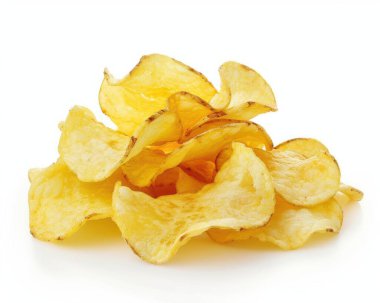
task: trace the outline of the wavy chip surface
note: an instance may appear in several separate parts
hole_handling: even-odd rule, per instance
[[[198,192],[191,194],[180,194],[160,197],[156,199],[145,194],[133,191],[127,187],[117,185],[113,195],[113,206],[114,212],[113,219],[119,227],[124,237],[137,255],[150,263],[162,263],[167,261],[176,253],[178,249],[194,237],[213,227],[234,229],[258,227],[264,225],[269,219],[273,212],[275,203],[274,191],[270,175],[262,161],[254,155],[253,150],[240,143],[234,143],[232,156],[223,166],[216,176],[214,183],[205,186]]]
[[[220,90],[213,98],[210,102],[212,106],[219,109],[223,109],[242,105],[243,103],[250,102],[255,102],[257,104],[257,112],[261,109],[265,112],[269,110],[276,110],[277,108],[276,101],[272,89],[260,74],[248,67],[239,63],[230,61],[225,63],[220,67],[219,71],[221,82],[221,86]]]
[[[213,128],[198,135],[181,145],[169,154],[165,155],[162,151],[145,149],[145,150],[122,166],[123,172],[132,184],[142,187],[149,186],[158,175],[171,168],[175,167],[183,162],[199,159],[214,161],[219,152],[226,146],[234,142],[241,142],[251,147],[265,147],[269,150],[272,146],[271,139],[262,127],[252,122],[236,122],[223,125],[217,128]]]
[[[272,176],[276,191],[279,194],[287,201],[295,205],[304,206],[310,206],[322,203],[335,195],[339,188],[340,182],[340,170],[334,158],[329,153],[318,153],[315,155],[307,157],[296,152],[290,151],[283,151],[274,149],[270,151],[257,150],[257,154],[260,158],[267,166]]]
[[[128,135],[132,135],[142,122],[155,113],[166,107],[167,98],[171,95],[181,91],[185,91],[195,95],[208,102],[215,95],[216,91],[212,84],[200,73],[188,66],[176,60],[166,56],[157,54],[143,56],[140,61],[132,71],[124,79],[117,80],[106,70],[99,94],[99,99],[100,105],[103,111],[119,128],[124,133]]]
[[[85,107],[75,106],[70,111],[64,123],[58,149],[61,157],[71,170],[78,176],[79,180],[86,182],[96,182],[104,180],[116,171],[120,167],[127,157],[127,148],[131,139],[123,134],[108,128],[96,120],[92,112]]]
[[[322,233],[339,232],[343,221],[343,215],[342,206],[351,202],[357,202],[363,197],[358,190],[349,186],[342,184],[339,190],[334,197],[326,202],[316,206],[307,208],[294,206],[288,203],[279,197],[277,197],[275,212],[268,224],[263,227],[255,229],[250,229],[237,232],[232,230],[221,230],[213,229],[208,232],[209,236],[214,240],[220,243],[223,243],[235,240],[245,240],[251,238],[255,238],[264,242],[269,242],[285,250],[295,249],[303,246],[312,235],[316,233]]]
[[[88,220],[100,219],[110,217],[112,213],[112,194],[116,180],[123,180],[122,174],[119,172],[104,181],[96,183],[91,183],[81,182],[77,177],[60,158],[57,162],[46,168],[42,169],[32,169],[29,175],[31,183],[29,194],[30,230],[34,237],[44,241],[61,240],[67,238],[75,232]]]

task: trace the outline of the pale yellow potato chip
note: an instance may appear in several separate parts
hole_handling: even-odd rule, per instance
[[[213,227],[235,229],[259,227],[267,223],[273,212],[275,203],[274,191],[270,176],[264,164],[255,155],[252,149],[247,147],[240,143],[234,143],[232,147],[233,151],[231,157],[223,166],[215,178],[215,182],[205,186],[199,191],[195,193],[164,196],[155,199],[145,194],[133,191],[119,184],[116,186],[113,196],[113,219],[121,230],[123,236],[136,254],[146,261],[157,264],[166,262],[173,257],[179,248],[185,244],[192,238],[204,232]]]
[[[208,231],[209,236],[214,240],[220,243],[224,243],[236,240],[245,240],[251,238],[255,238],[264,242],[269,242],[281,248],[286,250],[299,248],[304,245],[311,236],[316,233],[339,232],[342,226],[343,216],[342,206],[348,203],[359,201],[362,197],[361,192],[356,189],[341,183],[339,190],[334,197],[330,199],[326,202],[312,207],[298,207],[290,204],[277,195],[276,200],[276,205],[274,214],[267,225],[263,227],[255,229],[248,229],[240,231],[229,230],[213,229]]]
[[[145,150],[122,166],[123,171],[130,182],[135,185],[141,187],[149,186],[152,182],[154,178],[166,170],[177,166],[183,162],[199,159],[214,161],[218,153],[232,142],[242,142],[251,147],[265,147],[269,150],[272,146],[272,141],[268,135],[262,127],[251,122],[243,122],[239,121],[211,129],[197,136],[186,142],[169,154],[165,155],[163,152],[155,150]]]
[[[363,197],[363,192],[351,186],[341,183],[339,189],[339,190],[334,197],[334,199],[338,202],[341,207],[345,207],[348,203],[360,201]]]
[[[286,201],[295,205],[304,206],[310,206],[322,203],[334,196],[339,189],[340,181],[340,170],[334,158],[329,153],[319,153],[313,156],[308,157],[292,151],[284,151],[274,149],[270,151],[257,150],[256,153],[266,165],[272,176],[276,192],[282,196]]]
[[[103,112],[111,118],[121,131],[128,135],[132,135],[142,122],[155,113],[166,107],[168,97],[176,92],[185,91],[200,97],[207,102],[215,95],[216,91],[212,84],[200,73],[188,66],[167,56],[156,54],[143,56],[138,64],[126,77],[121,80],[117,80],[106,70],[104,75],[104,79],[99,92],[99,101]]]
[[[208,232],[209,236],[217,242],[222,243],[237,240],[245,240],[251,238],[255,238],[264,242],[269,242],[283,249],[289,250],[298,248],[304,245],[313,233],[335,232],[339,232],[342,224],[343,214],[341,207],[334,199],[319,205],[309,208],[295,206],[288,203],[278,197],[276,203],[275,212],[268,224],[263,227],[255,229],[249,229],[238,231],[213,229]]]
[[[209,103],[214,107],[220,109],[224,109],[242,105],[244,103],[249,102],[253,102],[269,107],[272,111],[277,109],[276,101],[272,90],[268,83],[263,78],[260,74],[246,66],[235,62],[226,62],[221,66],[219,70],[221,81],[221,86],[220,90]],[[267,111],[263,106],[263,113]]]
[[[86,182],[98,182],[106,179],[120,167],[127,157],[127,148],[131,139],[123,134],[106,127],[101,123],[97,121],[91,111],[85,107],[75,106],[70,110],[63,127],[58,149],[61,157],[70,169],[78,176],[79,180]]]
[[[110,217],[112,213],[112,194],[116,181],[124,179],[120,171],[116,172],[110,177],[102,182],[94,183],[81,182],[77,177],[66,165],[60,158],[57,162],[44,169],[33,169],[30,173],[31,184],[29,192],[29,204],[30,230],[33,236],[41,240],[49,241],[65,239],[78,230],[87,220],[99,219]]]

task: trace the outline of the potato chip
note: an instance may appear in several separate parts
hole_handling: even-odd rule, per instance
[[[117,170],[125,160],[127,155],[127,148],[130,142],[130,138],[105,126],[101,123],[97,121],[91,111],[85,107],[75,106],[70,111],[64,124],[62,131],[58,149],[61,157],[67,165],[78,177],[82,182],[96,182],[104,180]]]
[[[312,206],[323,202],[334,196],[339,189],[340,181],[340,170],[334,158],[328,153],[319,153],[316,155],[308,157],[292,151],[273,150],[268,152],[261,150],[255,151],[257,155],[267,166],[272,176],[276,192],[282,196],[286,201],[295,205],[304,206]]]
[[[130,182],[135,185],[142,187],[149,186],[152,182],[154,178],[166,170],[177,166],[183,162],[199,159],[214,161],[220,150],[234,141],[238,142],[242,142],[251,147],[260,147],[264,146],[270,150],[272,143],[270,138],[263,128],[258,125],[251,122],[242,122],[237,122],[224,125],[219,128],[213,128],[197,136],[186,142],[176,149],[171,153],[167,155],[160,151],[154,150],[145,150],[140,154],[132,159],[122,166],[123,171]]]
[[[179,92],[169,97],[168,102],[168,107],[171,112],[176,113],[181,123],[183,135],[191,128],[209,115],[218,112],[206,102],[200,98],[196,96],[186,92]]]
[[[286,250],[299,248],[304,245],[311,236],[316,233],[339,232],[343,221],[342,203],[355,202],[361,199],[361,195],[347,195],[346,192],[353,192],[357,193],[358,191],[347,185],[341,184],[340,189],[333,198],[324,203],[308,208],[295,206],[288,203],[278,196],[276,198],[276,205],[274,214],[268,224],[263,227],[255,229],[249,229],[240,231],[215,229],[209,230],[208,233],[211,238],[217,242],[224,243],[236,240],[245,240],[251,238],[255,238],[264,242],[269,242],[276,245],[281,248]]]
[[[117,172],[109,178],[101,182],[95,183],[87,183],[79,181],[77,177],[60,158],[57,162],[44,169],[33,169],[30,173],[31,184],[29,192],[29,200],[30,230],[33,236],[41,240],[49,241],[65,239],[75,232],[88,220],[100,219],[110,217],[112,213],[112,194],[116,180],[123,180],[122,174]]]
[[[138,64],[126,77],[121,80],[117,80],[106,70],[104,75],[104,79],[99,92],[99,100],[102,110],[119,128],[119,130],[128,135],[132,135],[142,122],[155,113],[166,107],[167,98],[176,92],[185,91],[200,97],[207,102],[215,95],[216,91],[212,84],[200,73],[180,62],[163,55],[153,54],[154,55],[143,56]]]
[[[345,207],[348,203],[360,201],[363,197],[363,192],[351,186],[341,183],[339,189],[339,190],[334,197],[334,199],[338,202],[341,207]]]
[[[275,147],[276,150],[289,151],[293,151],[303,155],[306,157],[311,157],[316,155],[320,153],[329,153],[329,151],[326,146],[322,144],[322,143],[315,139],[309,138],[296,138],[284,142],[280,144]]]
[[[221,66],[219,70],[221,81],[221,86],[220,91],[211,99],[210,104],[214,107],[220,109],[224,109],[242,105],[243,103],[252,102],[266,106],[267,107],[261,107],[257,105],[254,105],[256,111],[256,115],[260,113],[260,108],[264,112],[268,111],[267,108],[273,110],[277,109],[275,98],[271,88],[267,82],[255,71],[244,65],[234,62],[226,62]]]
[[[208,131],[208,130],[221,128],[226,126],[228,125],[237,124],[241,124],[254,125],[261,130],[261,133],[266,133],[266,131],[259,125],[253,122],[228,119],[210,119],[202,124],[194,127],[187,132],[185,137],[182,140],[182,142],[188,141],[188,140]],[[268,150],[272,149],[273,147],[273,143],[268,140],[263,140],[261,145],[256,147],[264,148]]]
[[[162,110],[147,119],[140,127],[135,133],[131,140],[132,144],[129,145],[125,162],[139,154],[144,148],[150,145],[157,144],[167,143],[167,142],[179,140],[182,132],[181,125],[177,115],[173,112]]]
[[[215,182],[204,186],[198,193],[163,196],[156,199],[142,193],[135,192],[119,184],[116,186],[113,196],[113,219],[119,227],[123,236],[136,254],[146,261],[157,264],[166,262],[176,253],[178,249],[194,237],[213,227],[236,229],[257,227],[266,224],[273,212],[275,203],[273,187],[269,173],[263,163],[255,155],[252,149],[247,147],[240,143],[234,143],[232,146],[233,150],[231,158],[225,163],[215,178]]]

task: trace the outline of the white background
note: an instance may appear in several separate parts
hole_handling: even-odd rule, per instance
[[[1,6],[0,11],[0,126],[1,134],[0,231],[1,235],[0,302],[15,302],[19,300],[34,302],[253,302],[379,302],[380,208],[379,182],[380,22],[380,9],[368,2],[361,6],[351,1],[348,5],[310,6],[297,4],[262,6],[241,6],[237,0],[233,7],[221,4],[181,6],[167,2],[158,6],[39,6]],[[167,265],[155,266],[140,261],[121,238],[117,229],[110,221],[91,222],[70,239],[58,245],[41,242],[32,238],[28,231],[27,168],[47,166],[56,159],[59,134],[57,123],[64,119],[70,107],[76,104],[87,106],[95,112],[100,120],[111,125],[98,108],[97,99],[103,68],[107,66],[116,77],[123,77],[137,62],[140,56],[153,52],[163,53],[178,59],[203,72],[218,87],[218,66],[228,60],[239,61],[259,71],[270,83],[276,95],[279,111],[256,119],[271,133],[275,143],[295,137],[316,137],[327,145],[338,160],[342,171],[342,180],[363,190],[365,194],[363,201],[346,209],[343,229],[338,236],[316,236],[301,250],[285,252],[271,246],[251,241],[223,246],[202,237],[193,240]]]

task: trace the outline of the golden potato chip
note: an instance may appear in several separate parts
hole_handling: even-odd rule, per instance
[[[346,206],[348,203],[360,201],[363,197],[363,193],[359,190],[351,186],[341,183],[339,189],[339,190],[334,197],[334,198],[339,204],[342,207]]]
[[[128,155],[125,162],[134,157],[138,154],[146,147],[155,144],[160,144],[178,140],[180,138],[182,131],[180,122],[176,114],[172,112],[165,110],[161,110],[161,111],[148,118],[140,127],[135,133],[131,140],[132,144],[129,145],[127,153]]]
[[[104,79],[99,92],[99,100],[102,110],[119,128],[119,130],[128,135],[132,135],[138,126],[151,115],[165,108],[167,104],[167,98],[176,92],[185,91],[200,97],[207,102],[215,95],[216,91],[212,84],[200,73],[180,62],[166,56],[157,54],[143,56],[138,64],[126,77],[121,80],[114,79],[110,73],[106,70],[104,75]]]
[[[171,112],[176,113],[181,123],[183,135],[191,128],[195,125],[200,121],[205,118],[209,115],[218,112],[206,102],[200,98],[196,96],[186,92],[179,92],[169,97],[168,102],[168,107]]]
[[[215,182],[205,186],[197,193],[163,196],[156,199],[142,193],[136,192],[118,184],[115,189],[113,196],[113,219],[119,227],[123,236],[136,254],[146,261],[157,264],[166,262],[176,253],[178,249],[194,237],[213,227],[235,229],[259,227],[266,224],[273,212],[275,202],[274,191],[270,176],[265,166],[255,155],[252,149],[247,147],[240,143],[232,143],[233,150],[231,158],[225,163],[215,178]]]
[[[343,218],[343,213],[339,204],[333,199],[313,207],[307,208],[294,206],[277,197],[275,211],[268,224],[263,227],[255,229],[248,229],[240,231],[212,229],[208,231],[209,236],[217,242],[223,243],[235,240],[245,240],[251,238],[255,238],[261,241],[273,243],[279,247],[286,250],[299,248],[304,245],[313,233],[336,232],[340,230]]]
[[[311,157],[316,155],[320,153],[329,153],[329,151],[326,146],[322,144],[322,143],[315,139],[309,138],[296,138],[284,142],[280,144],[275,147],[276,150],[289,151],[293,151],[303,155],[306,157]]]
[[[58,149],[61,157],[67,165],[78,177],[82,182],[95,182],[104,180],[117,170],[125,160],[127,155],[127,148],[130,142],[130,138],[105,126],[101,123],[97,122],[91,111],[85,107],[75,106],[70,111],[64,124],[62,131]]]
[[[229,125],[238,124],[254,125],[258,128],[259,128],[261,133],[266,133],[266,131],[259,125],[253,122],[249,121],[244,121],[228,119],[211,119],[200,125],[197,125],[193,128],[187,131],[186,135],[182,140],[182,142],[188,141],[188,140],[208,131],[208,130],[222,128]],[[271,141],[267,140],[262,140],[262,144],[255,146],[257,147],[264,148],[268,150],[269,150],[273,148],[273,144]]]
[[[360,200],[362,196],[358,190],[341,183],[339,190],[333,198],[324,203],[308,208],[295,206],[288,203],[278,196],[276,198],[276,205],[274,214],[268,224],[263,227],[255,229],[249,229],[240,231],[215,229],[209,230],[208,233],[211,238],[217,242],[222,243],[237,240],[245,240],[251,238],[255,238],[261,241],[274,244],[283,249],[295,249],[303,246],[314,233],[339,232],[343,219],[342,205],[351,202],[355,202]]]
[[[178,178],[176,184],[176,191],[178,194],[189,193],[194,193],[198,191],[203,188],[206,184],[206,183],[200,181],[195,178],[194,178],[187,174],[181,169],[179,169],[179,173]]]
[[[101,182],[95,183],[87,183],[79,181],[77,177],[66,165],[60,158],[57,162],[44,169],[34,169],[30,172],[31,184],[29,192],[29,200],[30,230],[34,237],[44,241],[61,240],[68,237],[78,230],[87,220],[99,219],[110,217],[112,212],[112,194],[116,180],[123,180],[122,174],[117,172],[109,178]]]
[[[335,195],[339,188],[340,182],[340,170],[334,158],[328,153],[320,153],[316,155],[308,157],[292,151],[285,151],[273,149],[271,152],[260,150],[255,151],[257,155],[266,165],[272,176],[276,192],[282,196],[286,201],[295,205],[304,206],[312,206],[324,202]]]
[[[256,115],[260,113],[260,110],[263,110],[262,113],[267,112],[267,108],[273,110],[277,109],[275,98],[271,88],[267,82],[255,71],[244,65],[234,62],[226,62],[221,66],[219,70],[221,81],[221,86],[220,91],[211,99],[210,104],[214,107],[220,109],[224,109],[241,105],[247,102],[254,102],[265,106],[264,108],[254,104]]]
[[[167,155],[160,151],[154,150],[145,150],[122,166],[123,171],[130,182],[135,185],[142,187],[149,186],[155,177],[166,170],[177,166],[183,162],[199,159],[214,161],[219,151],[232,142],[242,142],[251,147],[259,147],[266,146],[269,150],[272,145],[272,141],[263,128],[251,122],[240,122],[227,124],[220,127],[211,129],[191,139],[183,144],[171,153]]]
[[[213,161],[209,161],[200,159],[195,159],[197,160],[186,161],[188,162],[181,163],[180,167],[182,168],[184,172],[200,181],[204,182],[205,183],[209,183],[213,182],[216,173],[215,164]]]

